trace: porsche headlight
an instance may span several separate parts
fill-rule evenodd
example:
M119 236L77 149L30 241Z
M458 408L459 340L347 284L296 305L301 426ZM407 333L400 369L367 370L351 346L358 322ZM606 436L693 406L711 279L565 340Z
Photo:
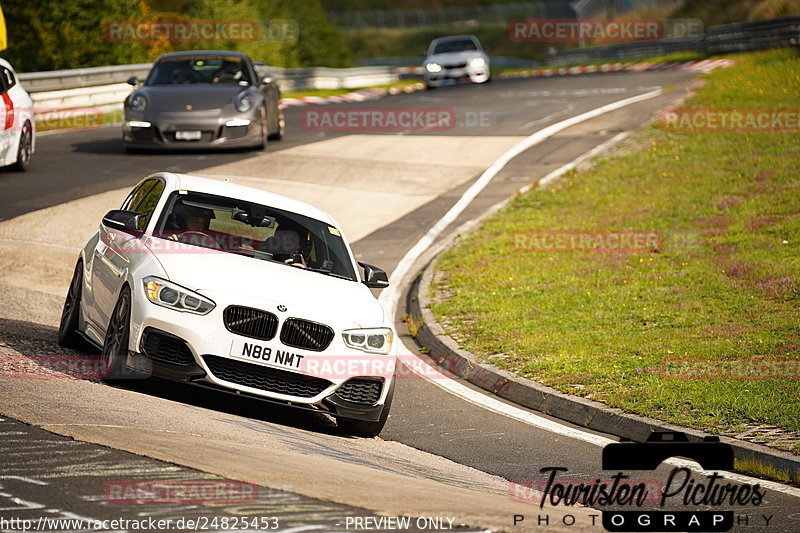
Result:
M244 91L237 94L234 98L234 106L238 112L245 112L252 108L253 104L253 100L251 95L248 91Z
M142 94L137 93L131 97L129 102L129 106L131 110L140 112L145 110L148 103L146 97Z
M215 306L214 302L196 293L178 285L154 276L143 277L144 290L147 297L154 304L180 311L204 315L211 311Z
M440 72L442 69L441 65L437 63L429 63L425 65L425 67L428 72L435 73Z
M391 349L393 338L393 334L391 328L373 328L369 329L359 329L345 330L342 334L344 342L348 347L369 353L388 354Z
M469 60L469 64L471 67L475 67L475 68L484 66L485 62L484 58L480 57L475 57Z

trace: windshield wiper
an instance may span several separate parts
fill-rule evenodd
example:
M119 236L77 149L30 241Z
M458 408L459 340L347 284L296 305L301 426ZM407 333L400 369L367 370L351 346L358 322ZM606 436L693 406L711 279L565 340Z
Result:
M328 275L338 278L353 281L353 279L347 276L336 273L328 269L317 268L307 267L307 270Z

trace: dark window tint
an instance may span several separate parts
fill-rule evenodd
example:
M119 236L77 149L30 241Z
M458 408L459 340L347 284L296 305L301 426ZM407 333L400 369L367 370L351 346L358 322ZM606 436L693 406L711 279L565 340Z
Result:
M147 216L140 220L139 229L144 230L148 222L154 211L160 197L164 189L164 182L158 179L152 179L144 182L132 192L121 208L124 209L141 213L145 213Z
M238 56L193 55L188 57L184 56L177 56L164 58L154 65L147 78L146 85L170 85L215 83L248 85L252 84L251 70L244 59Z
M9 69L5 67L0 67L0 94L7 92L11 88L16 84L16 80L13 72Z
M459 40L450 40L437 43L433 53L436 54L449 53L465 51L473 51L477 50L475 43L472 39L461 39Z

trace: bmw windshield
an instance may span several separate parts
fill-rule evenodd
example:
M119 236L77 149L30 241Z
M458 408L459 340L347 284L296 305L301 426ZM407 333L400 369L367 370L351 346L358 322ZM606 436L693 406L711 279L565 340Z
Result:
M440 41L436 44L432 55L468 51L476 51L477 48L473 40L465 38L456 40L455 39Z
M295 213L237 199L190 192L172 194L156 226L154 237L218 251L247 256L256 259L279 263L353 281L357 280L347 248L339 230L324 222Z

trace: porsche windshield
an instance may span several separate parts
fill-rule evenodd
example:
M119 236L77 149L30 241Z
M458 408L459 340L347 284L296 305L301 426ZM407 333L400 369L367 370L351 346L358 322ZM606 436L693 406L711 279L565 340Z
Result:
M189 56L179 56L162 58L151 70L146 81L146 85L197 84L229 84L250 85L252 81L247 68L242 58L237 56L201 55L193 55Z
M186 244L283 264L293 268L300 268L350 280L357 281L348 250L338 229L324 222L295 213L236 199L197 193L176 193L171 195L155 229L154 236Z

